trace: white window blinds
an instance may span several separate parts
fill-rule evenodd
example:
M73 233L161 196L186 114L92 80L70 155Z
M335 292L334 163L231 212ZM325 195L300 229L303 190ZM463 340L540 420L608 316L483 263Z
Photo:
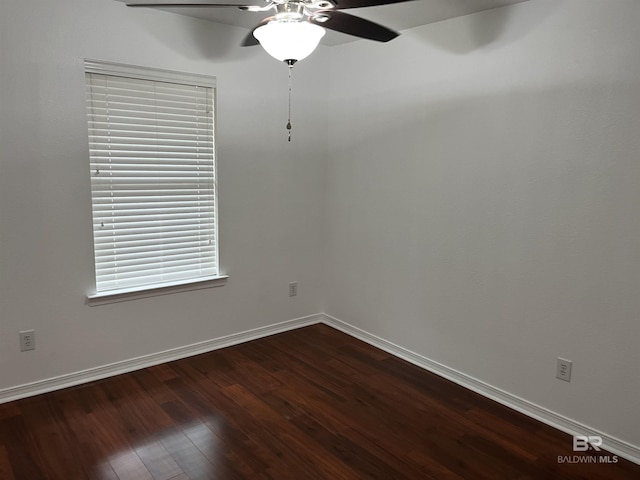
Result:
M216 195L214 152L214 78L204 85L200 77L192 79L185 75L130 67L89 63L85 63L92 194L94 243L97 292L151 288L202 280L217 276ZM167 73L168 81L160 80Z

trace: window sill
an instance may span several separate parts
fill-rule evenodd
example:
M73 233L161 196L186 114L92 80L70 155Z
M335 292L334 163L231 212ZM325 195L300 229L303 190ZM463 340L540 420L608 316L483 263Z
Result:
M157 296L169 294L203 289L217 287L225 285L229 277L226 274L221 276L213 277L188 282L172 283L145 287L117 290L96 293L87 296L87 304L90 306L95 306Z

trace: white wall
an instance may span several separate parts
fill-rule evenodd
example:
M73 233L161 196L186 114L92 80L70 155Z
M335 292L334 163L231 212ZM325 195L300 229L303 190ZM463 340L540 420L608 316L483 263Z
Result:
M305 91L318 91L323 80L303 62L296 66L293 109L294 142L286 143L287 95L287 68L256 48L237 48L246 30L150 10L133 10L113 0L2 0L0 18L0 389L154 353L319 312L319 255L326 147L326 109L316 96L304 97ZM227 286L96 307L85 306L85 295L93 289L92 230L83 62L86 58L213 75L218 79L218 153L219 205L222 271L231 276ZM18 352L18 331L35 328L37 350L23 353ZM299 281L298 297L288 298L288 282ZM323 63L322 47L313 60L316 65Z
M454 369L630 443L640 445L640 213L640 57L638 53L639 2L631 0L532 1L414 29L385 46L359 41L332 49L332 99L329 109L329 160L327 178L326 241L326 313ZM574 361L571 384L554 379L557 355Z

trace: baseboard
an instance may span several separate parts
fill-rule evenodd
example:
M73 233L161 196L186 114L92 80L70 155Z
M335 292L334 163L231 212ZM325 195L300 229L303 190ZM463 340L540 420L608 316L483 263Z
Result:
M266 326L164 351L89 369L12 387L0 390L0 404L15 400L82 384L160 364L200 354L227 347L321 322L322 314L316 314Z
M636 446L559 414L451 368L427 358L331 316L326 314L321 314L322 323L334 328L427 370L499 403L571 435L596 435L602 437L604 449L634 463L640 464L640 447Z

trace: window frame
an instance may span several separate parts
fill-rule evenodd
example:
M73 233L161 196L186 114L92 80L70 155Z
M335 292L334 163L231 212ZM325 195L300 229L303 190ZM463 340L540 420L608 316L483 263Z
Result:
M93 306L174 293L215 287L225 285L229 275L220 274L219 251L218 204L217 143L215 139L217 108L216 96L217 90L215 77L199 74L195 74L115 63L84 59L84 75L91 74L105 75L162 82L195 85L212 89L213 109L212 115L214 140L213 145L213 172L214 184L213 193L214 203L213 207L215 240L215 259L216 275L197 278L190 278L146 285L140 285L116 289L97 291L96 286L97 280L95 263L96 259L95 241L93 231L93 227L95 220L92 213L92 229L94 269L94 280L93 291L87 295L87 304ZM93 209L93 185L91 189L92 194L91 203ZM89 128L89 117L86 124Z

